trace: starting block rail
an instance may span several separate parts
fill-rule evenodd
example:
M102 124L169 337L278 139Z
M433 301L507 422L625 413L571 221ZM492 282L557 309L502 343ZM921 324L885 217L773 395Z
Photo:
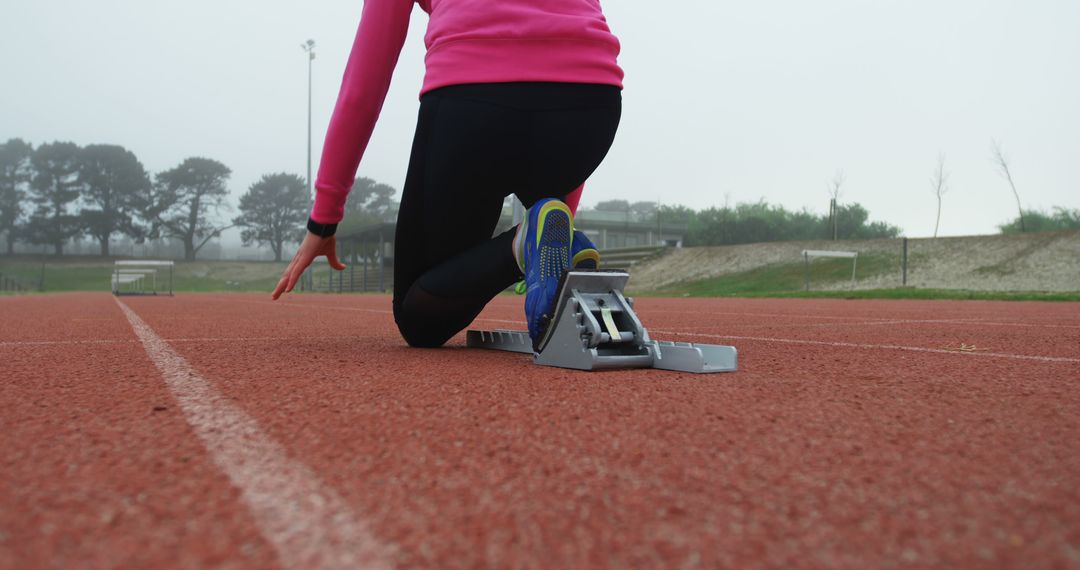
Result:
M467 346L533 354L534 362L541 365L584 370L635 368L650 368L697 373L729 372L737 370L737 350L731 346L661 341L652 340L633 309L633 301L621 294L630 276L624 271L569 271L564 276L553 312L556 317L550 322L545 336L534 343L525 331L503 330L471 330L467 332Z

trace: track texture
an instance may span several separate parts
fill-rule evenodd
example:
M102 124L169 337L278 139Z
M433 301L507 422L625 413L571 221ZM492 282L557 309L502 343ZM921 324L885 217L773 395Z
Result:
M407 349L396 333L386 297L294 295L272 304L266 295L190 295L173 298L126 298L121 301L296 463L304 465L370 529L394 567L407 568L696 568L914 568L918 567L1077 568L1080 559L1080 304L802 300L640 299L637 310L654 338L737 345L740 350L740 373L703 376L654 371L586 373L536 367L523 355L463 349L461 336L441 350ZM258 514L242 500L243 488L220 469L111 295L75 294L0 298L0 568L185 567L275 568L284 565ZM521 298L500 297L479 318L477 328L523 328Z

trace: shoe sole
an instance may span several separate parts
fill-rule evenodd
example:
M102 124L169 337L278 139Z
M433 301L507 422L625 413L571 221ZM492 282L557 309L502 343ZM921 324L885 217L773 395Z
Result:
M537 220L535 249L536 261L539 265L539 280L546 285L553 279L560 281L569 267L573 236L573 214L563 202L552 201L545 204L537 215ZM558 293L558 285L550 292L551 304L541 316L541 320L549 325L554 315L547 314L554 308L554 298ZM545 339L550 331L550 326L543 326L538 332L536 346L540 340Z
M540 279L547 279L551 277L560 278L562 273L570 266L569 252L572 246L573 232L572 214L566 205L557 201L552 201L544 205L538 215L536 235L536 252L540 266ZM556 250L554 257L552 250Z

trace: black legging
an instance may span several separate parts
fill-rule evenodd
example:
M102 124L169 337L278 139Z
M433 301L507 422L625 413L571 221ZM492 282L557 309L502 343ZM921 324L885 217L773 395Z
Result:
M450 86L434 90L421 97L418 122L397 223L394 251L394 316L402 336L411 346L438 347L469 325L493 297L522 277L512 253L513 229L492 238L506 196L515 193L526 207L548 196L561 198L585 182L605 157L615 136L621 113L621 92L616 86L555 83L505 83Z

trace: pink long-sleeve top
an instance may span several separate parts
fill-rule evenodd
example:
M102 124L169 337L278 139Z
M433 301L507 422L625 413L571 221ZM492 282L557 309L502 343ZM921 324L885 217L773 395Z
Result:
M316 182L316 195L311 217L318 223L337 223L343 218L346 199L383 104L407 31L414 2L430 15L424 42L427 48L426 73L421 94L440 87L459 84L533 81L605 84L622 87L623 73L616 61L621 46L608 27L598 0L366 0L333 115L327 132ZM568 198L575 209L581 188Z

